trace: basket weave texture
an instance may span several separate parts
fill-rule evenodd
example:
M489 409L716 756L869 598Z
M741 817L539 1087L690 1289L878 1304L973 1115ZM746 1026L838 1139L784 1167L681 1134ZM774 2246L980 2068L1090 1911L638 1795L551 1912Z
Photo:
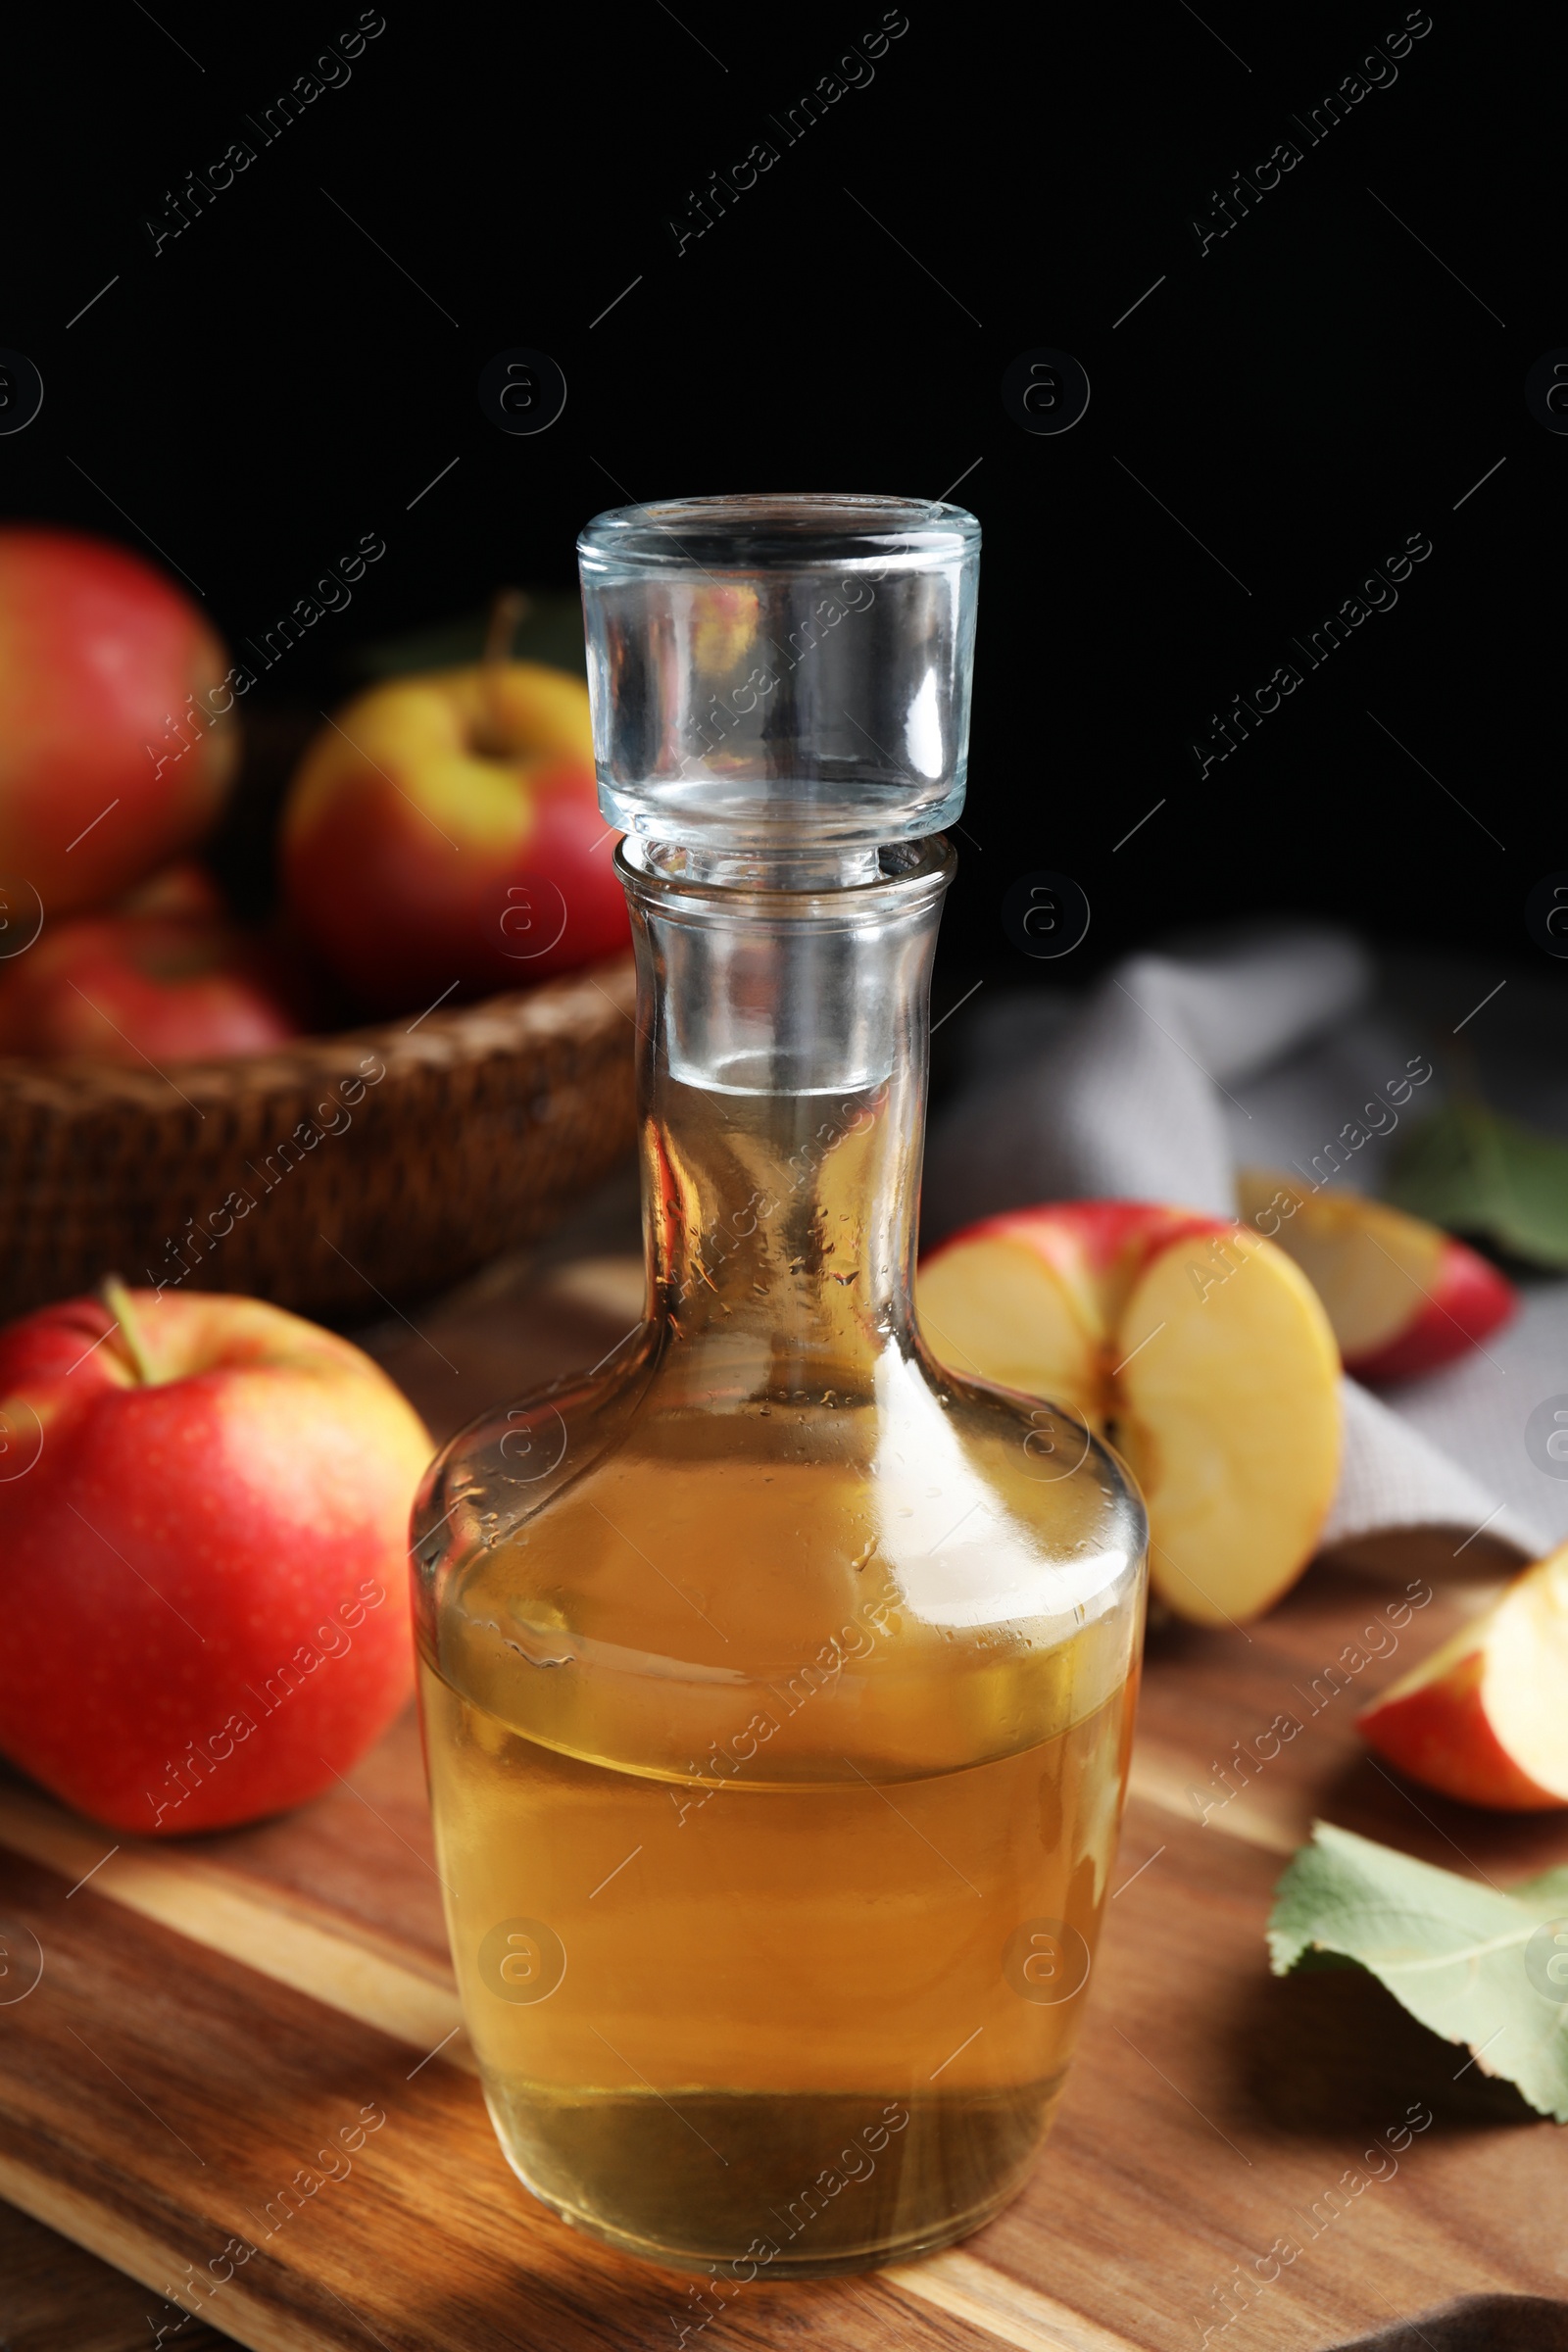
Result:
M108 1270L138 1286L244 1292L304 1312L371 1319L392 1299L428 1293L544 1233L634 1141L634 978L629 956L518 993L330 1037L306 1037L268 1054L142 1069L87 1061L0 1059L0 1318L93 1288Z

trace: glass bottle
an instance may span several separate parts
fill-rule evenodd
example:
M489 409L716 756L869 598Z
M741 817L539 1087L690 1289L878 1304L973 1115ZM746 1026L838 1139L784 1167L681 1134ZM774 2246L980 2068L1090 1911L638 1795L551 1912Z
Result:
M1020 2187L1054 2109L1082 2012L1123 1798L1143 1608L1146 1521L1129 1474L1077 1419L939 1369L910 1307L932 946L955 856L937 829L962 808L979 530L963 511L896 500L783 497L685 501L600 515L580 540L598 770L636 935L647 1315L601 1365L473 1424L436 1459L415 1515L423 1726L439 1858L465 2015L502 2148L529 2189L567 2221L621 2248L733 2282L866 2267L941 2245L978 2227Z

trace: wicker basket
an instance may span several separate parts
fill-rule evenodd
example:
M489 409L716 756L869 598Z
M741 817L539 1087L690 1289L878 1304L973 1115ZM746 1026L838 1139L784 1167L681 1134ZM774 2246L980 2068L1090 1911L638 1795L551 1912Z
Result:
M384 1302L432 1291L545 1231L633 1141L633 970L628 956L520 992L332 1037L308 1037L268 1054L176 1066L167 1075L98 1062L0 1059L0 1316L84 1291L113 1269L132 1284L244 1292L307 1312L370 1318Z

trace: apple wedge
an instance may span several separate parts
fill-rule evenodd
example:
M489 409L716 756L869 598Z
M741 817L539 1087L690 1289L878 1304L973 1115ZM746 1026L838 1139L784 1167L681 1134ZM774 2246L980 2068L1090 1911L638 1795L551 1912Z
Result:
M1283 1249L1307 1275L1329 1314L1346 1371L1362 1380L1379 1382L1408 1379L1456 1359L1513 1316L1519 1302L1514 1289L1485 1258L1439 1228L1362 1196L1322 1194L1277 1171L1249 1168L1238 1175L1238 1206L1243 1220Z
M918 1316L934 1353L951 1368L1072 1407L1121 1450L1144 1488L1151 1524L1151 1583L1175 1612L1201 1625L1249 1620L1279 1598L1310 1557L1337 1484L1340 1447L1339 1360L1328 1319L1308 1281L1280 1250L1244 1228L1180 1208L1116 1201L1059 1202L998 1216L956 1234L928 1256L918 1277Z
M1568 1550L1567 1544L1525 1570L1492 1606L1395 1684L1358 1717L1358 1728L1369 1746L1410 1778L1460 1801L1499 1810L1522 1811L1568 1806Z

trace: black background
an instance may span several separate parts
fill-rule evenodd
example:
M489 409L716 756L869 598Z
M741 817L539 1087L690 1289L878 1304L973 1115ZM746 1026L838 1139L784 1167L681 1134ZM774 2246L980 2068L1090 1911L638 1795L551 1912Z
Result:
M356 6L220 13L159 0L155 19L130 1L109 12L35 11L7 76L8 263L0 334L43 370L43 413L0 447L0 509L157 545L234 642L265 629L368 530L387 556L249 700L312 708L345 686L364 644L477 609L501 582L570 589L576 528L601 507L667 494L797 487L957 496L986 528L970 795L937 994L978 975L1068 977L1008 945L999 906L1019 873L1048 866L1077 878L1095 910L1071 976L1172 927L1262 910L1335 913L1381 939L1457 948L1556 977L1522 923L1530 885L1567 860L1555 710L1562 651L1556 574L1568 443L1530 418L1522 384L1532 361L1568 338L1560 192L1561 17L1432 1L1432 29L1317 147L1290 124L1406 21L1398 0L1326 8L960 9L908 0L906 32L794 146L771 123L883 18L879 7L453 9L385 0L385 30L270 146L246 124L360 20ZM1374 615L1235 756L1200 778L1187 745L1413 532L1434 543L1390 612ZM478 409L479 368L513 344L552 353L570 387L560 422L539 437L503 436ZM1094 388L1083 421L1055 438L1022 432L999 397L1007 362L1036 344L1076 354ZM1188 221L1287 136L1305 150L1296 170L1201 257ZM155 255L144 222L237 137L259 150L251 168ZM762 137L782 150L774 168L679 254L667 222ZM244 847L261 888L264 835Z

